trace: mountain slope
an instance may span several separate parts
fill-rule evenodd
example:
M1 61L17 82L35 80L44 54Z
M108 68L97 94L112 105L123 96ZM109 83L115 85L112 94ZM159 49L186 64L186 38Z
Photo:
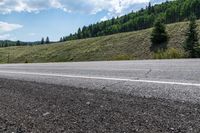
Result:
M152 29L147 29L139 31L123 33L93 38L77 40L69 41L60 43L56 43L48 45L30 46L10 47L4 48L0 48L0 63L8 63L6 62L14 63L20 63L29 62L33 63L44 62L55 62L78 61L89 61L116 60L125 59L123 60L132 59L153 59L153 52L150 51L151 42L150 41L150 36ZM185 33L188 26L188 22L183 22L167 25L167 29L170 36L168 47L172 48L176 48L178 50L183 50L182 45L185 39ZM200 30L200 21L198 21L199 27Z

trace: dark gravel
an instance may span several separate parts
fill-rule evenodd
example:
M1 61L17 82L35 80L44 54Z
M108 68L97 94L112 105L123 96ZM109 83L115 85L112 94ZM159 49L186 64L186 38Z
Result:
M99 132L112 133L162 133L200 133L200 105L187 102L181 102L155 98L147 98L104 91L75 88L64 86L53 85L38 83L13 80L0 79L0 132L11 133L11 132L22 133L36 132L41 133L49 132L56 133L66 132L67 133L95 133Z

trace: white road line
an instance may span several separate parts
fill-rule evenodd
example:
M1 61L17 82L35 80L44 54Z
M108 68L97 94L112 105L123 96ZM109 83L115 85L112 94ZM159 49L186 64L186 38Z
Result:
M145 80L136 80L132 79L116 78L100 77L84 76L68 75L60 74L56 74L42 73L28 72L24 72L8 71L0 71L0 73L9 74L16 74L29 75L42 76L59 77L73 78L88 79L105 80L119 81L132 82L146 83L161 84L175 85L188 86L193 86L200 87L200 84L196 83L192 83L180 82L173 82L161 81Z

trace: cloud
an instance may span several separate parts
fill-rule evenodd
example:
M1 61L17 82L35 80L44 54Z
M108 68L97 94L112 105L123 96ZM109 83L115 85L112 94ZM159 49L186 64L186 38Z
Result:
M4 14L14 12L39 12L39 11L52 8L56 9L60 9L66 12L82 12L86 13L95 14L101 11L105 11L111 14L121 14L125 12L126 10L131 8L134 4L145 3L149 2L151 0L0 0L0 12Z
M142 4L147 3L151 0L67 0L56 0L56 1L62 4L65 9L67 9L71 11L78 12L82 12L86 13L95 14L102 11L108 12L108 14L111 14L115 16L115 15L119 15L123 14L133 7L133 5L138 4Z
M10 34L2 34L4 35L0 35L0 40L6 40L10 38Z
M103 18L102 17L100 21L105 21L109 19L107 18L109 17L105 16Z
M16 24L12 24L5 22L0 21L0 33L4 32L8 32L24 27L22 25Z
M0 0L0 13L2 14L6 14L14 12L27 12L32 13L30 12L38 13L43 10L54 9L58 9L70 13L70 12L90 14L96 14L100 12L106 12L106 15L100 21L104 21L113 17L120 16L125 14L133 10L134 11L138 10L148 4L148 2L152 2L153 4L160 3L165 1L167 0Z

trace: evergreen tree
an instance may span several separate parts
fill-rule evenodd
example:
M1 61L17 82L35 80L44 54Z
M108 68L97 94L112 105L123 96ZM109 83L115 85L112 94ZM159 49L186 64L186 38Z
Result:
M50 42L50 40L48 36L46 39L46 42L44 43L49 44Z
M78 39L81 39L82 37L82 33L80 28L79 27L77 35Z
M167 42L169 38L167 33L166 30L165 24L164 24L162 19L161 18L157 19L157 20L154 25L154 28L151 35L151 41L153 46L156 46L161 45L165 43L167 43Z
M148 12L148 14L149 14L153 13L151 11L152 5L151 7L151 2L149 2L149 4L147 8L146 8Z
M22 43L18 40L16 43L16 46L20 46L21 44Z
M61 37L60 40L60 42L63 42L64 38L63 40L64 37Z
M46 43L44 42L44 38L42 38L41 43L42 44Z
M195 58L200 56L200 49L199 51L200 47L198 37L197 26L196 22L196 18L193 14L193 16L191 16L190 21L189 28L186 34L187 37L185 43L184 47L186 52L187 52L189 57L191 58Z
M66 41L67 41L67 37L63 37L63 42Z
M5 41L5 47L8 47L9 46L7 41Z

